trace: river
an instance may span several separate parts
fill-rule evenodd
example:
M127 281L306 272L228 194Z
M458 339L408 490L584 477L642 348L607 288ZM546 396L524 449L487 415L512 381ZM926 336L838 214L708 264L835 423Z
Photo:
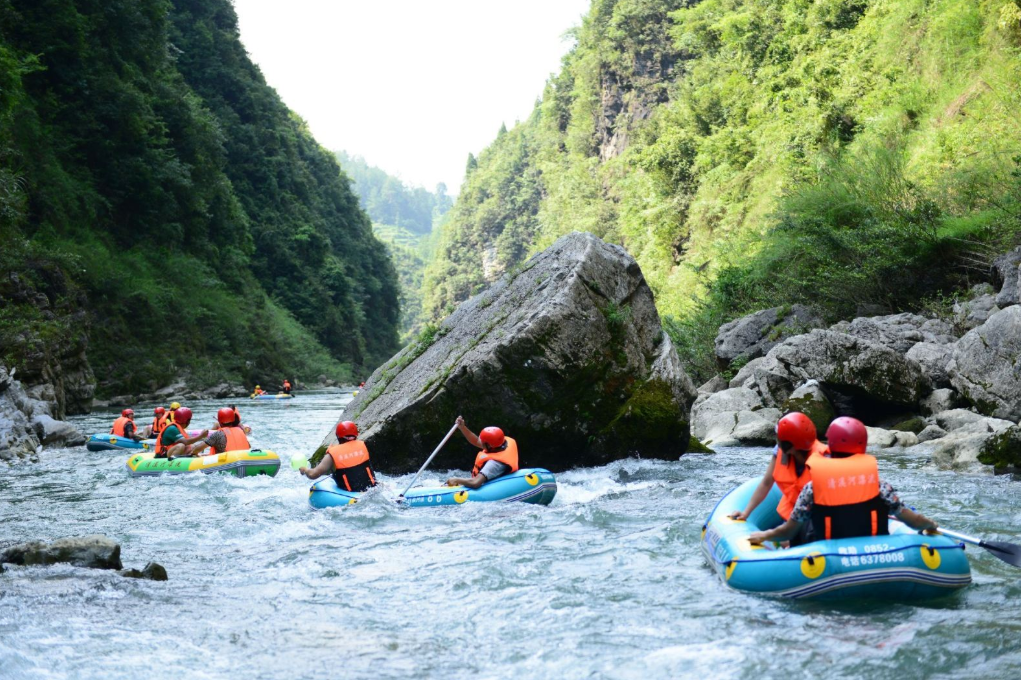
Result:
M683 457L677 462L631 460L558 474L559 493L551 506L483 504L431 509L399 509L389 501L410 478L381 476L383 489L364 502L338 510L312 511L306 503L309 482L290 469L286 459L311 452L332 427L349 393L305 392L289 403L241 403L243 419L254 428L253 444L276 451L286 460L278 476L242 479L219 475L132 479L126 474L126 454L69 449L45 450L40 461L3 468L0 478L0 543L103 533L121 543L124 565L139 568L154 559L170 572L167 583L122 578L116 573L70 567L10 567L0 578L0 678L498 678L959 678L1021 678L1021 572L969 547L974 584L955 596L929 604L872 603L840 606L753 598L728 590L706 565L698 547L701 523L721 495L765 467L765 449L735 449ZM963 531L1016 542L1021 524L1021 484L1009 478L935 471L920 453L881 454L881 473L919 510ZM85 432L107 431L116 413L99 412L71 420ZM192 403L196 425L211 422L222 401ZM438 484L447 472L431 471L423 481ZM458 441L468 465L474 454Z

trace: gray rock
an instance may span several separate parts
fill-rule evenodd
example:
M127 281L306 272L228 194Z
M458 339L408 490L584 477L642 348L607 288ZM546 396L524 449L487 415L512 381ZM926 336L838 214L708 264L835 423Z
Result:
M866 427L868 434L868 446L869 450L881 449L895 447L907 447L916 445L918 442L918 437L914 433L881 429L881 428Z
M916 436L919 443L922 443L939 439L947 435L946 431L936 425L930 425L925 428Z
M733 446L743 443L768 443L775 440L775 425L781 414L777 409L765 409L760 396L750 388L738 387L699 397L691 411L691 430L694 437L703 443L719 446Z
M956 341L953 327L945 321L927 318L911 313L869 317L859 317L850 322L844 321L831 326L830 330L851 335L889 348L904 354L916 344L922 342L937 344L948 344Z
M979 326L986 322L990 316L1001 310L996 304L996 295L987 293L966 301L955 303L953 307L955 324L966 330L970 330Z
M912 346L906 353L906 357L919 363L933 385L938 388L947 388L951 386L948 366L952 357L954 344L941 344L926 342L919 342Z
M82 537L60 539L49 544L38 542L25 543L13 546L0 553L0 563L7 563L19 565L46 565L58 563L68 563L82 567L118 570L122 568L120 557L120 546L114 541L102 535L91 535Z
M794 305L763 310L732 321L720 327L715 342L715 350L719 365L725 369L736 360L749 361L763 356L783 339L803 333L810 329L823 327L823 320L813 309L800 305Z
M932 419L940 427L949 432L954 432L965 429L971 432L997 432L1014 424L1009 421L995 418L986 417L969 410L959 408L935 414Z
M926 415L931 415L950 410L960 405L961 401L960 395L954 390L949 388L942 388L934 390L920 401L921 412Z
M994 260L991 273L994 283L1000 288L995 300L996 305L1001 308L1017 305L1021 302L1021 247L1018 247Z
M721 375L717 374L711 379L699 387L697 391L699 395L706 394L712 394L727 389L728 383Z
M984 445L995 434L991 433L979 433L957 432L948 434L932 443L932 450L931 457L934 464L943 469L964 470L979 470L983 466L978 462L978 457Z
M41 445L31 422L31 416L23 410L32 400L25 394L20 382L12 378L5 366L0 365L0 460L10 461L34 456Z
M997 471L1016 470L1021 469L1021 426L1012 426L995 434L985 441L980 450L978 457L979 462L993 466Z
M953 385L967 401L981 413L1014 421L1021 420L1021 306L1014 305L995 313L981 326L970 331L956 344L948 370Z
M147 579L157 581L168 581L168 575L166 569L162 566L154 562L149 562L142 570L134 569L125 569L118 572L125 577L132 578Z
M413 342L374 373L340 417L358 423L378 469L397 473L417 469L461 413L474 430L494 424L519 441L521 466L541 466L556 470L579 465L596 465L635 454L647 457L675 458L684 452L689 440L688 415L696 393L660 323L651 292L637 263L622 247L606 244L591 234L575 233L565 236L482 293L464 302L443 322L433 338ZM434 468L466 468L473 461L476 451L458 436L436 457ZM329 435L313 460L335 439Z
M820 438L824 438L826 430L836 415L835 409L819 384L817 380L809 380L797 388L784 403L781 411L785 413L796 411L806 414L812 421Z
M31 422L36 435L44 446L63 447L81 446L88 438L69 423L56 420L44 414L33 417Z

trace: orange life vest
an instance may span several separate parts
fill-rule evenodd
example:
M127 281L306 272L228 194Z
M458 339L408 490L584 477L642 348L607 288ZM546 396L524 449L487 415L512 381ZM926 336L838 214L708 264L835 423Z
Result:
M251 447L244 430L240 427L232 426L219 428L226 435L226 444L223 452L249 450Z
M116 419L110 432L110 434L122 437L128 436L125 431L125 425L132 420L124 416L122 416Z
M812 479L808 464L814 456L822 456L828 452L826 445L816 440L810 448L808 459L800 475L797 474L796 465L793 455L787 455L787 465L782 465L783 453L778 449L776 453L776 461L773 471L773 479L781 492L782 496L777 506L777 511L784 520L788 519L804 486Z
M888 534L888 515L886 505L880 495L878 466L875 457L865 454L855 454L845 458L814 457L810 462L813 497L812 518L817 537L826 539Z
M327 453L332 458L335 469L333 473L334 479L339 486L349 491L364 491L376 484L367 447L362 441L356 439L328 447Z
M472 477L477 476L487 461L494 460L510 467L510 473L516 472L519 468L518 448L515 440L509 437L505 437L505 447L497 451L481 451L477 454L474 466L472 470Z
M161 424L163 421L163 417L157 416L153 420L151 427L151 432L153 436L158 436L161 430Z

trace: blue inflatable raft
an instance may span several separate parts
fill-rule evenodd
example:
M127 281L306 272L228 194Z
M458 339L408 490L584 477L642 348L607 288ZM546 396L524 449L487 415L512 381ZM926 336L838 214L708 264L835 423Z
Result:
M457 506L468 502L522 502L532 504L548 505L557 494L557 485L553 474L545 469L533 468L520 471L492 480L475 491L461 486L451 487L417 487L409 490L401 504L411 507ZM314 483L309 492L309 504L316 509L354 504L363 493L347 491L338 487L331 476Z
M257 395L251 395L250 398L254 400L271 400L290 399L295 396L292 394L279 393L274 395L269 394Z
M122 437L110 434L94 434L89 437L86 443L87 450L95 452L96 451L116 450L118 451L151 450L155 445L155 439L136 441L126 437Z
M810 598L834 600L862 599L919 600L943 596L966 586L971 582L970 567L962 544L941 535L923 535L893 519L889 523L889 535L818 541L788 549L781 549L773 545L752 546L747 539L751 532L777 527L782 520L775 510L781 495L776 485L746 521L732 520L727 515L744 509L760 479L753 479L732 491L717 504L703 528L701 544L708 561L728 587L747 593L788 598Z

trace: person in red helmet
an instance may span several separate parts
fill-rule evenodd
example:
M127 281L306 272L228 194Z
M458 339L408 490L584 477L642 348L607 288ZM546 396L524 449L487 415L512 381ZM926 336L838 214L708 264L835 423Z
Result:
M230 405L226 408L232 409L234 413L234 418L230 425L236 427L241 427L247 435L251 434L252 430L249 426L242 424L240 413L235 405ZM214 430L220 428L219 420L213 427Z
M766 471L744 510L731 514L732 519L746 520L768 494L775 483L782 494L776 509L783 520L788 519L802 490L811 477L808 461L814 457L828 454L827 446L818 441L815 425L808 416L800 412L791 412L781 418L776 425L777 444L772 454ZM805 534L798 536L791 542L796 545L805 542L809 542L808 529L806 524Z
M140 441L142 438L138 435L136 426L134 422L134 413L132 409L128 408L123 410L120 417L116 419L110 431L110 434L130 439L134 441Z
M486 483L506 474L519 470L517 442L506 436L499 427L486 427L477 436L467 427L462 417L458 416L456 420L457 427L468 442L482 450L477 454L471 478L450 477L446 482L447 486L462 486L472 489L477 489Z
M168 425L157 438L155 454L156 458L167 458L186 457L192 455L192 445L204 439L208 434L208 430L203 430L198 436L189 438L186 428L190 423L193 415L190 409L186 407L179 407L174 412L174 421Z
M832 422L826 432L830 455L815 457L809 463L811 479L802 490L788 520L775 529L752 533L748 539L754 546L769 540L781 541L796 535L804 523L811 523L817 540L888 534L888 516L892 514L911 528L931 532L937 529L937 523L905 506L892 486L880 480L877 461L873 456L866 454L867 432L863 423L851 417L839 417Z
M233 407L228 406L219 409L217 415L217 427L209 432L202 441L195 445L190 454L191 456L214 455L230 451L243 451L252 449L245 430L240 424L239 415Z
M154 417L152 423L146 426L147 427L142 431L145 438L157 437L162 430L166 414L166 409L161 406L155 408L153 413Z
M315 468L300 467L299 473L311 479L316 479L331 473L339 488L354 492L364 491L376 485L376 481L368 450L364 442L358 439L358 430L356 424L350 421L342 421L336 426L335 433L339 443L327 447L326 454Z

